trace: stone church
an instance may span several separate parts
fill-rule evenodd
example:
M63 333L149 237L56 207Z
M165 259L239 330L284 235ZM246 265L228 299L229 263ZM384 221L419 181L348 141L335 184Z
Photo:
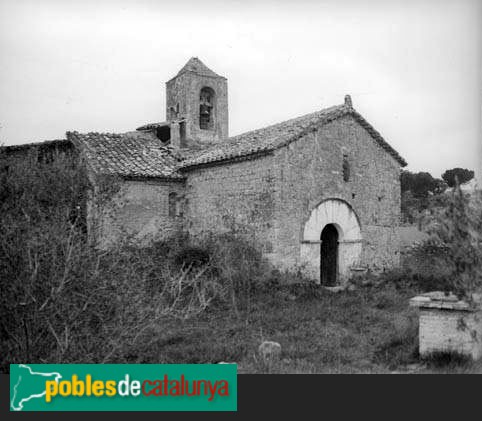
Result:
M99 221L97 235L105 248L127 234L141 241L165 239L181 231L197 236L207 233L237 232L247 236L255 242L269 260L280 269L297 269L313 279L327 285L341 283L356 271L389 268L399 265L400 170L407 163L353 107L350 96L346 96L343 103L230 138L228 128L228 98L227 79L211 70L197 58L191 58L173 78L166 82L166 117L164 122L150 123L124 134L67 132L67 140L57 141L72 145L86 162L93 179L100 176L113 176L120 180L119 189L106 205L100 208L90 205L89 216Z

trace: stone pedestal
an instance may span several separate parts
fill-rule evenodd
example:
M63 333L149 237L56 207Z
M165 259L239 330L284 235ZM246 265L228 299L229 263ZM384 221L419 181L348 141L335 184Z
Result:
M459 300L453 295L447 295L442 292L432 292L415 297L410 300L410 305L419 308L419 353L422 358L434 353L455 353L468 356L475 361L482 357L482 309L479 305L475 306Z

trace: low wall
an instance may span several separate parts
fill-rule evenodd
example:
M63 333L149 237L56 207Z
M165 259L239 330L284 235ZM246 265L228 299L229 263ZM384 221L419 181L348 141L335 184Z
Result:
M411 299L410 304L419 308L419 353L423 357L436 353L455 353L468 356L475 360L482 358L482 309L475 310L463 301L458 301L455 297L447 298L441 297L443 293L431 293Z

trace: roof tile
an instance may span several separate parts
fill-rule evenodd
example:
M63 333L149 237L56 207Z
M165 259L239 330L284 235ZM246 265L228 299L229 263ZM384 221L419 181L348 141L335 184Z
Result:
M142 132L131 132L123 134L103 133L93 133L81 134L77 132L67 132L67 138L73 142L83 153L93 170L98 173L128 177L149 177L175 179L183 179L182 175L177 172L178 162L170 147L166 147L154 134Z
M403 166L407 165L405 161L364 118L349 105L345 104L331 107L312 113L263 128L247 132L230 138L224 142L215 144L199 151L186 152L180 169L185 169L213 162L226 160L258 153L272 151L288 144L298 139L308 132L324 124L346 115L351 115L367 130L377 143L398 161Z
M309 114L256 130L250 131L230 138L223 142L217 143L201 149L188 149L175 153L173 149L162 142L151 131L136 131L123 134L101 133L93 133L81 134L77 132L68 132L66 137L83 151L93 170L100 173L132 177L152 177L174 179L183 179L182 171L190 169L201 165L253 156L262 153L268 153L289 144L311 131L315 130L322 125L341 117L351 115L366 129L378 144L398 161L403 166L407 165L405 161L362 116L349 105L345 104L331 107Z

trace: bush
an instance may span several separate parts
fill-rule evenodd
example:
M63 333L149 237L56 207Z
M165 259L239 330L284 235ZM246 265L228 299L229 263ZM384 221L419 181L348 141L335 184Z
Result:
M268 277L271 270L270 266L263 258L260 249L254 245L243 236L236 234L226 234L218 235L208 234L199 238L197 246L205 250L210 257L210 263L220 282L226 290L226 292L229 297L230 307L239 318L242 310L249 313L253 296L258 288L261 286Z
M438 261L448 268L449 275L446 279L447 283L446 288L462 298L472 301L473 293L481 292L482 288L482 200L477 196L472 199L461 191L460 186L453 190L447 207L440 210L425 221L426 230L432 236L425 243L425 249L430 250L435 250L439 252Z
M13 162L0 161L4 167L0 189L0 278L0 345L2 352L1 371L8 371L8 364L27 361L33 363L76 363L127 362L140 344L147 348L155 339L152 334L166 318L187 319L202 313L224 294L223 288L205 268L175 270L166 258L165 251L159 244L143 249L134 248L124 244L106 252L97 251L87 242L85 210L90 187L83 167L68 157L59 155L49 164L39 163L35 156Z
M174 255L174 261L176 265L182 268L199 267L204 266L210 263L211 257L207 251L199 247L188 246L183 248L178 252Z
M143 248L133 247L126 242L106 251L96 250L87 239L86 207L91 188L85 169L76 157L58 155L51 163L42 163L33 155L13 162L0 159L2 181L0 188L0 337L3 358L0 371L8 371L8 364L22 361L58 363L76 362L89 363L131 361L139 348L148 349L155 344L157 327L168 320L194 318L214 305L222 305L239 317L249 313L256 288L267 278L268 268L257 248L244 238L236 235L207 235L194 239L182 234ZM108 184L103 190L110 191Z
M434 352L422 358L424 359L422 360L430 366L438 368L451 368L463 366L468 366L473 362L470 356L462 354L455 352Z
M424 292L436 290L448 291L450 288L450 278L452 274L451 266L448 262L448 248L442 245L436 245L429 242L422 242L411 247L411 249L405 253L403 265L407 280Z

